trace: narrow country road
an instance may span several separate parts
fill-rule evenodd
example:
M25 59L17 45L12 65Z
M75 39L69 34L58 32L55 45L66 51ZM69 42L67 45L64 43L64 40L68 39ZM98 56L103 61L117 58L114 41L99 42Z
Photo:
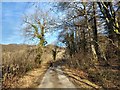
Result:
M57 67L50 67L47 71L44 77L43 78L42 82L41 83L38 87L39 88L75 88L75 85L70 81L69 80L63 73L59 66Z

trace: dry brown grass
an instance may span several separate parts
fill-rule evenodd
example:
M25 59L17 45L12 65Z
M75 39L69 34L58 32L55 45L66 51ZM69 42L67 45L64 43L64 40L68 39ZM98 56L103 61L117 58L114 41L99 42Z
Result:
M1 45L3 46L2 49L3 49L2 56L2 76L3 88L7 88L11 87L12 82L15 82L18 78L19 77L23 75L28 71L33 69L34 68L40 67L38 66L40 65L35 62L36 53L37 54L34 49L35 49L35 46L21 45Z

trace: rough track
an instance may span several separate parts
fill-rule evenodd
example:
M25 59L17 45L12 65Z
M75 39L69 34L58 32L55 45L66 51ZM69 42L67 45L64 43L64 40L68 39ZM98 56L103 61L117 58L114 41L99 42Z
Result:
M70 81L69 80L63 73L61 69L59 68L61 67L50 67L47 71L44 77L43 78L42 82L41 83L38 87L39 88L76 88L74 84Z

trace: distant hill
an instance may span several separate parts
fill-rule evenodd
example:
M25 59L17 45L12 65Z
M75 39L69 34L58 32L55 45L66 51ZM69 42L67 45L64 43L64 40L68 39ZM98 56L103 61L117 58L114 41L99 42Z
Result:
M20 44L11 44L5 45L1 44L2 46L2 51L5 52L13 52L17 50L20 51L18 50L22 50L30 47L34 47L36 45L32 45Z
M1 45L2 45L2 51L5 52L13 52L17 50L18 51L23 50L27 48L31 48L32 47L33 48L37 45L33 45L21 44L8 44L8 45L0 44ZM55 45L50 44L46 46L45 45L46 50L52 50L55 46ZM60 49L64 49L65 48L61 47L56 46L56 47Z

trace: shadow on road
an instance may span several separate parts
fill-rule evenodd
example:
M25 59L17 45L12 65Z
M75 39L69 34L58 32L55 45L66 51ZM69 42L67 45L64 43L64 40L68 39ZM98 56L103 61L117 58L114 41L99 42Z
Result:
M60 67L66 64L67 63L67 59L59 59L53 62L50 62L49 65L49 67L55 67L60 66Z

